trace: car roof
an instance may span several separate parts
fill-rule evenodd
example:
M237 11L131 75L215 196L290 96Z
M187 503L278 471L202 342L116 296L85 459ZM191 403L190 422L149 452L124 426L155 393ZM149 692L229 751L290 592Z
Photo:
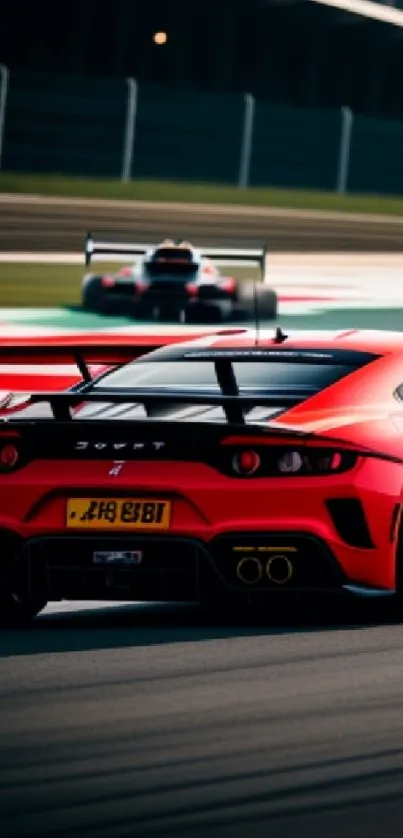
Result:
M382 355L403 352L403 332L393 331L351 329L347 330L284 330L282 339L276 339L276 328L262 329L257 334L255 329L245 329L239 328L223 330L209 336L182 342L176 345L159 349L146 356L149 360L174 354L183 357L190 349L208 349L212 351L224 349L228 350L249 349L253 353L259 354L259 350L280 348L284 350L302 349L329 350L341 349Z
M184 250L191 254L194 262L201 262L202 259L200 250L194 247L190 242L182 240L176 242L170 239L166 239L150 247L145 254L145 260L149 259L157 255L161 251L172 250L177 252L182 250Z

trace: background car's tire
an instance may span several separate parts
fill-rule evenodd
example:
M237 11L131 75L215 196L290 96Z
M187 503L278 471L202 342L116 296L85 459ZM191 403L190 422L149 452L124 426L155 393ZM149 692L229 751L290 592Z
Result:
M151 320L155 319L153 315L153 306L148 302L146 302L140 299L134 302L131 309L131 314L134 319L141 320Z
M103 313L104 309L104 296L102 286L102 277L98 276L90 276L85 279L82 289L82 307L86 312L95 313Z
M276 320L278 316L278 298L276 292L272 289L256 282L255 291L253 281L244 281L237 284L237 301L234 307L233 318L243 320L254 321L256 312L255 305L255 293L256 295L257 313L260 322L267 320Z
M11 593L0 593L0 627L15 627L27 625L47 606L47 599L38 596L28 599L21 599Z

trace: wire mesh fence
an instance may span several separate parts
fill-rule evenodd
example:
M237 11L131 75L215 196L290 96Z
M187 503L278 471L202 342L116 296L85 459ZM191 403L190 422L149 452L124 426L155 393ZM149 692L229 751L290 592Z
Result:
M159 88L129 79L109 79L10 72L0 64L0 169L9 172L107 178L169 180L260 186L398 195L403 193L403 123L396 121L380 121L353 114L348 107L337 110L304 109L276 106L250 95L218 94L189 90Z

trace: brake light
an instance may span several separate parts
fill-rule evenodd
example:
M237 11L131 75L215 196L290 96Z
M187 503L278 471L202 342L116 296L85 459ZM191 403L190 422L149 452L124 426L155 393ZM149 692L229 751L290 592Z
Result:
M263 445L252 449L244 447L235 449L228 447L224 456L231 474L243 477L249 477L253 475L257 477L320 476L342 473L353 468L358 460L358 456L355 452L344 450L333 450L322 448L316 446L292 449L276 445Z
M149 288L149 283L140 278L136 278L136 280L134 283L134 293L140 295Z
M189 296L197 296L198 292L198 286L194 283L187 283L185 287L187 292Z
M220 287L228 293L231 293L235 292L236 288L236 280L231 277L226 277L222 279L220 283Z
M278 469L283 474L289 473L294 474L303 471L318 474L336 472L343 466L343 455L337 451L324 452L319 449L314 449L301 452L296 450L287 451L278 458Z
M102 278L102 286L105 287L112 287L115 285L115 281L114 277L110 276L105 276L103 277Z
M0 443L0 470L4 472L7 471L11 471L17 464L19 460L19 450L14 442L7 442L3 443Z
M237 474L245 476L251 475L257 471L261 463L261 459L258 453L253 450L245 449L234 454L232 461L233 468Z

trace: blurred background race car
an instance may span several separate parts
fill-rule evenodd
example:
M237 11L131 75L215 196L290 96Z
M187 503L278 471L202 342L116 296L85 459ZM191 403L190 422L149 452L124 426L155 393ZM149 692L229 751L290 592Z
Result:
M88 273L82 280L82 303L84 310L98 314L122 313L138 319L157 320L178 320L184 323L203 323L276 320L278 305L277 293L268 285L266 278L267 253L265 248L255 250L243 249L197 249L187 241L167 239L156 245L129 245L97 241L88 232L85 247L85 264L90 266L95 257L112 258L138 257L134 264L124 267L114 275ZM223 275L216 264L258 267L260 274L260 281Z

